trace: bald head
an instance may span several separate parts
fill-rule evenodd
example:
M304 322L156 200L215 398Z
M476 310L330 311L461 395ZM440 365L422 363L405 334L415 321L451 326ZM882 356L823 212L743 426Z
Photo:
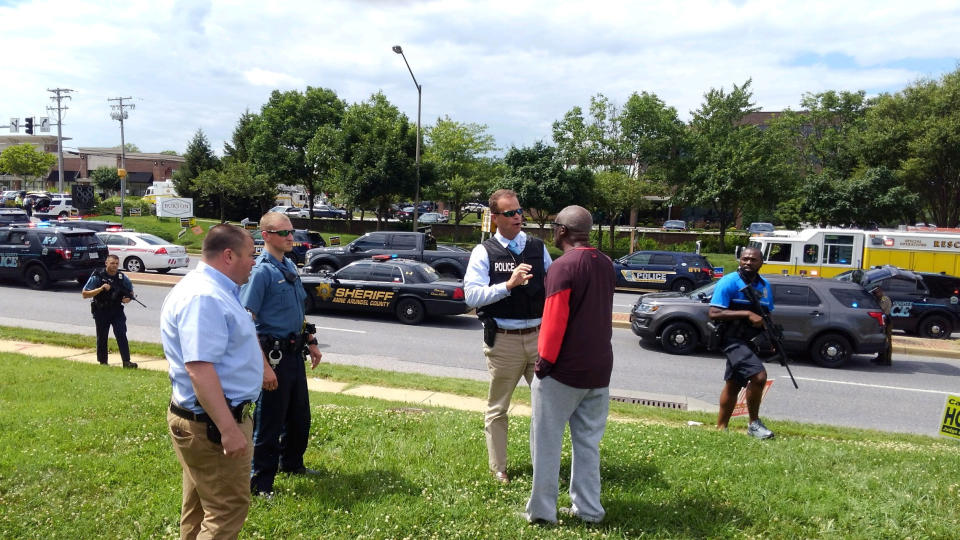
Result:
M592 217L589 211L582 207L577 205L572 205L566 207L557 214L555 222L568 228L571 232L588 233L593 226Z

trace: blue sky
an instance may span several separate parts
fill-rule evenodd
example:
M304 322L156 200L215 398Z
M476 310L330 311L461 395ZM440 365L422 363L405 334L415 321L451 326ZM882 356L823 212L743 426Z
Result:
M540 0L491 2L391 0L301 2L145 0L117 2L29 0L1 1L0 119L46 115L50 88L74 88L64 124L65 147L119 145L119 124L111 119L107 98L133 96L136 107L126 122L126 139L146 151L183 150L195 131L201 127L219 153L244 110L258 111L272 90L304 89L307 85L331 88L349 102L363 101L378 90L415 121L418 95L401 58L390 46L400 43L423 90L423 124L448 114L454 120L485 124L501 148L551 140L551 124L574 106L586 106L597 92L620 104L633 92L654 92L686 120L708 90L753 80L754 102L765 111L797 107L803 93L830 90L864 90L870 95L898 90L922 77L936 78L957 68L960 57L960 3L864 1L619 1L563 2Z

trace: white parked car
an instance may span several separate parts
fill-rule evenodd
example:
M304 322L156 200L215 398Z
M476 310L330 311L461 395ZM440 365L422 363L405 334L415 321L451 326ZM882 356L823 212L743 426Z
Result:
M305 208L300 208L293 206L275 206L268 211L273 212L277 212L285 214L289 217L298 218L309 218L309 211Z
M164 273L168 272L174 268L188 267L189 258L184 247L170 243L163 239L151 234L135 232L101 232L96 235L108 246L109 254L119 256L121 267L130 272L142 272L149 269Z
M50 199L44 198L38 198L33 210L33 214L39 218L48 219L53 219L69 217L77 217L79 213L78 209L72 206L72 199L68 197L54 196Z

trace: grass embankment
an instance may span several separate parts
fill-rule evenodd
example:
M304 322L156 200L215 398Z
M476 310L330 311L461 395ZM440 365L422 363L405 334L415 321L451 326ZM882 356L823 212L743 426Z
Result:
M771 425L778 435L773 441L757 442L739 432L719 433L707 427L687 427L684 414L632 407L634 421L611 422L602 444L603 500L609 515L603 524L591 528L566 518L554 530L527 526L518 515L531 489L526 418L513 417L510 445L512 483L502 488L487 476L481 414L432 409L340 395L311 395L313 422L306 462L323 473L318 477L278 477L276 499L254 501L244 532L244 537L447 538L718 537L955 538L960 454L954 442L923 437L826 428L784 422ZM180 470L166 433L165 406L170 394L166 373L115 369L0 353L0 535L4 538L176 537L180 499ZM354 370L359 380L380 384L362 377L376 372ZM435 379L406 376L430 387ZM569 446L564 451L564 471L569 471ZM570 504L562 483L560 504Z

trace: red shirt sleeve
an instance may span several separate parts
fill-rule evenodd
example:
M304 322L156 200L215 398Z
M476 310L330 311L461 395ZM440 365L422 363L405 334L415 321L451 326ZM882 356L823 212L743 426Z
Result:
M538 341L538 351L540 358L552 364L555 363L559 354L567 326L569 315L569 301L572 289L566 288L555 292L546 298Z

